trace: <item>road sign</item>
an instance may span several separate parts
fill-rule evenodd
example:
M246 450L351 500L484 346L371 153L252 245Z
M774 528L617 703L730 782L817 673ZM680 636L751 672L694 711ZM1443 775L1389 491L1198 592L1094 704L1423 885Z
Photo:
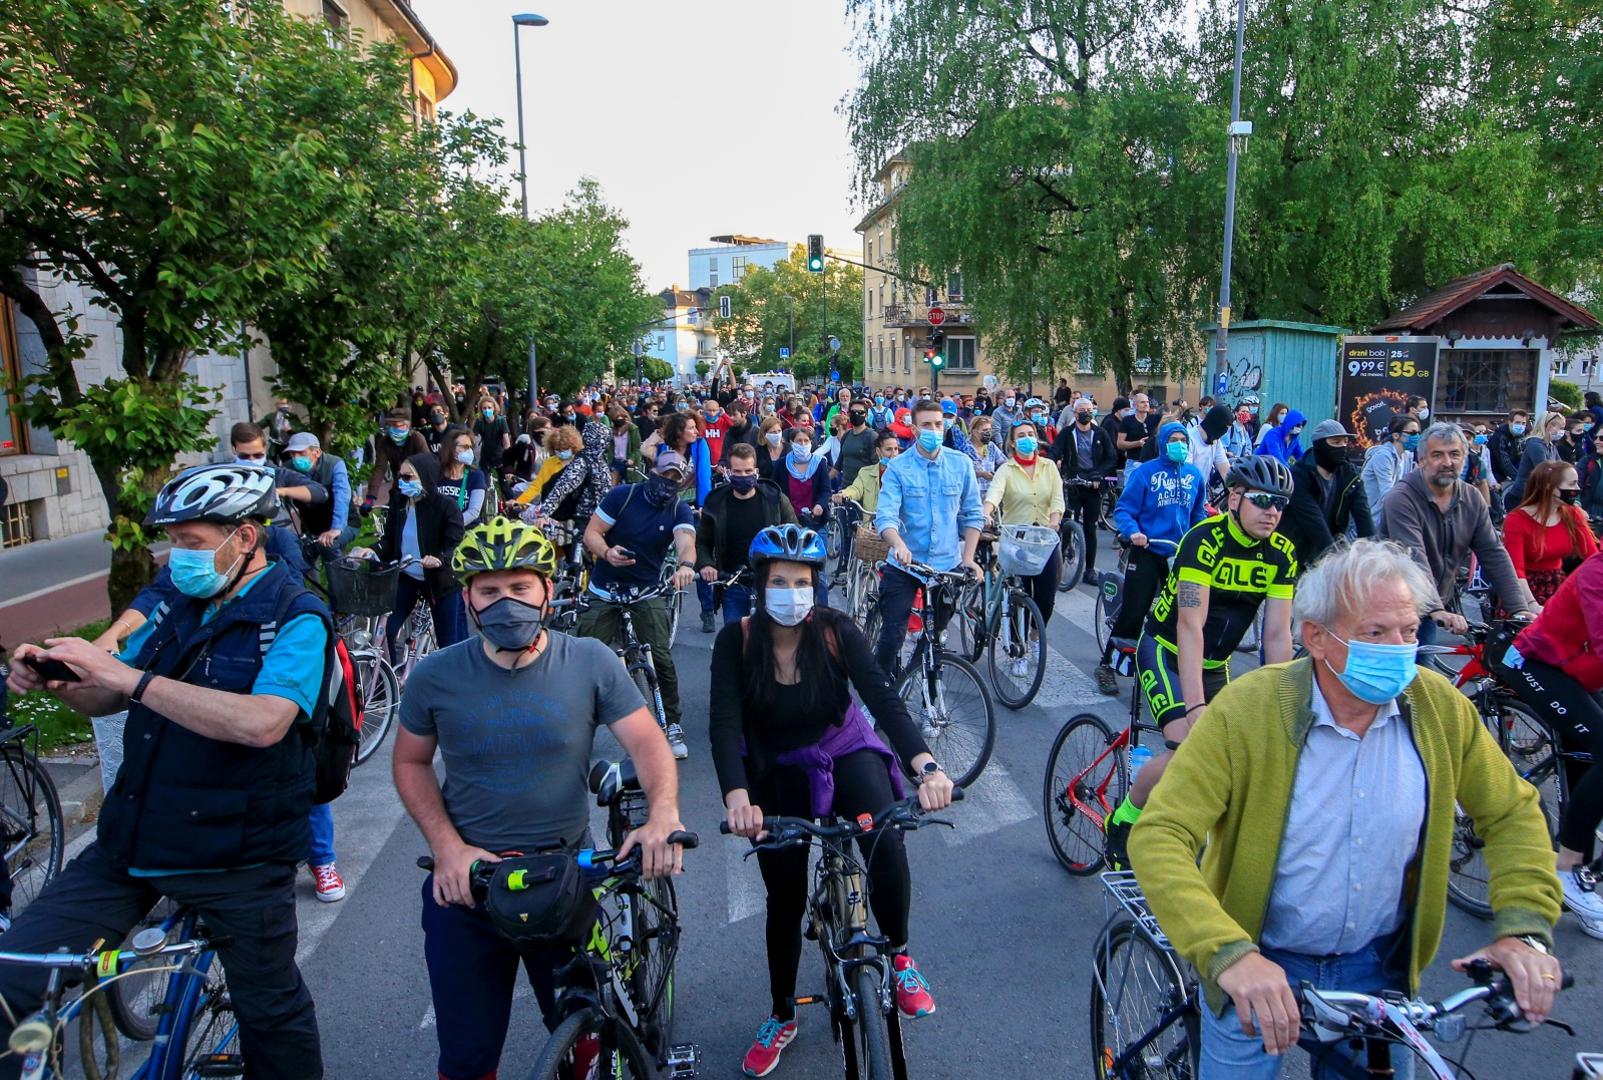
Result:
M790 355L790 349L787 347L779 347L778 352L779 357L781 360L788 359Z
M837 337L831 336L828 343L832 353L838 353L841 347L841 342Z
M929 308L928 315L929 323L933 326L940 326L945 320L946 316L944 310L937 306Z

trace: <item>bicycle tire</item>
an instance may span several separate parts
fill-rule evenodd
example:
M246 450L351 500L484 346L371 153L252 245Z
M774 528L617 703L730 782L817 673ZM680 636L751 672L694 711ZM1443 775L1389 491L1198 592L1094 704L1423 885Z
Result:
M972 664L950 651L940 649L934 658L933 687L936 700L925 702L929 687L922 662L911 665L899 680L898 691L915 723L919 724L931 751L958 786L967 787L981 774L994 749L996 730L994 708L982 677ZM959 695L957 684L972 688L972 699L978 702L977 707L965 699L962 705L954 706L951 701ZM963 715L975 711L984 717Z
M155 1037L165 1006L168 985L173 973L164 971L149 975L136 974L142 967L165 967L169 963L164 959L155 957L138 961L112 982L105 993L115 1027L128 1039L139 1042L149 1041ZM163 898L141 922L141 926L160 926L177 905L168 898ZM175 927L168 935L166 943L172 943L179 929Z
M872 964L858 967L854 977L854 990L857 1001L857 1015L856 1026L859 1040L863 1080L892 1080L893 1075L889 1031L880 970Z
M1107 655L1108 642L1112 635L1111 619L1108 613L1109 602L1106 593L1109 584L1105 582L1097 588L1093 614L1093 628L1097 643L1099 659Z
M839 514L831 514L825 531L826 551L828 558L832 560L839 559L841 553L843 538L843 530Z
M1059 530L1063 566L1058 588L1058 592L1068 592L1075 588L1080 582L1084 573L1086 556L1086 545L1089 541L1079 521L1064 517Z
M218 957L213 953L207 970L205 983L201 988L191 1015L183 1046L181 1077L191 1077L210 1055L240 1055L238 1022L226 983L226 974Z
M572 1054L579 1041L587 1035L601 1036L605 1029L619 1037L613 1051L617 1058L610 1069L605 1063L598 1070L598 1075L609 1080L657 1080L658 1071L648 1059L637 1037L623 1024L611 1024L595 1009L586 1006L568 1015L549 1036L528 1076L529 1080L570 1080L572 1073Z
M638 692L642 695L647 709L651 711L659 727L665 728L667 723L665 711L657 685L655 674L642 660L629 664L628 673Z
M684 605L685 591L676 591L669 594L665 599L668 628L667 644L670 650L676 641Z
M851 596L851 617L861 626L866 626L869 615L877 600L877 577L869 564L858 562L852 572L850 598Z
M1043 784L1042 811L1050 845L1060 864L1073 875L1087 876L1098 872L1106 861L1104 825L1078 808L1073 795L1083 804L1093 798L1102 804L1105 816L1123 799L1128 785L1127 754L1123 748L1117 749L1103 761L1107 772L1091 774L1092 783L1081 780L1077 789L1071 793L1070 784L1093 768L1098 758L1118 738L1105 722L1096 714L1084 713L1073 717L1061 727L1050 750Z
M1095 969L1090 998L1090 1032L1095 1074L1100 1080L1114 1080L1112 1066L1128 1046L1149 1033L1163 1013L1187 998L1186 984L1172 953L1156 944L1134 921L1121 918L1104 928L1095 947ZM1200 1015L1194 1007L1143 1049L1138 1062L1121 1074L1146 1080L1193 1080L1197 1077L1200 1042ZM1124 977L1133 973L1147 981L1146 987L1128 985ZM1144 989L1153 992L1143 1001L1140 991Z
M64 850L64 831L60 798L52 778L39 762L33 751L17 739L0 746L0 759L5 767L0 770L0 837L4 844L3 855L12 885L12 903L15 911L32 901L61 870Z
M1035 602L1023 590L1015 589L1009 593L1009 608L1006 628L1000 618L995 633L991 634L988 649L988 665L992 686L999 701L1007 708L1016 711L1028 706L1039 693L1046 669L1047 641L1045 620ZM1005 667L1019 660L1028 661L1032 654L1035 660L1033 674L1015 676Z
M962 585L957 592L953 613L947 625L947 635L953 646L950 650L971 663L977 664L984 653L991 633L986 602L986 582L982 579Z
M674 923L677 915L676 893L671 879L663 878L644 883L644 889L655 896L656 904L633 894L629 900L633 907L634 946L638 957L631 975L632 990L640 1011L647 1049L660 1065L664 1063L672 1042L674 1011L674 961L676 956L678 928Z
M882 612L876 595L864 621L864 633L872 649L877 649L883 622ZM904 637L903 644L896 659L894 669L886 673L894 683L899 685L903 674L907 668L914 646L910 644L914 636L910 634Z
M356 766L368 761L382 744L392 726L400 704L399 681L392 667L376 650L364 650L351 653L351 659L364 704L363 721L355 761Z

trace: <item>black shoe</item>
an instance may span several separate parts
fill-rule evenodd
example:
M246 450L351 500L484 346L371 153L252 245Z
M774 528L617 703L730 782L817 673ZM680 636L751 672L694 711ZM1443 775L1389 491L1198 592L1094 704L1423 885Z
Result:
M715 629L713 613L705 612L701 616L701 629L703 633L712 633Z
M1127 844L1133 822L1107 822L1105 848L1107 867L1111 870L1120 871L1129 869L1129 859L1127 849Z
M1095 680L1099 691L1105 695L1118 697L1120 691L1115 671L1108 665L1103 664L1098 666L1095 672Z
M1098 585L1099 580L1096 571L1089 569L1084 572L1082 579L1085 584L1093 586Z

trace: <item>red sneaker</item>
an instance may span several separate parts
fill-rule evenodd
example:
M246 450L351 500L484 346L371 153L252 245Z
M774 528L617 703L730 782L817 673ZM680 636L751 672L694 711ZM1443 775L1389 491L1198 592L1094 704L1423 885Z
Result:
M893 956L893 975L896 1004L901 1016L909 1020L933 1014L936 1008L928 983L919 971L911 957L904 953Z
M742 1068L745 1075L752 1077L763 1077L769 1075L777 1066L782 1050L796 1037L797 1023L795 1018L785 1023L772 1016L760 1027L754 1042L744 1057Z
M335 902L343 899L346 894L346 888L342 878L339 874L334 863L310 867L309 869L314 880L315 893L318 900L325 902Z
M596 1072L596 1068L600 1055L600 1040L598 1035L592 1033L582 1036L575 1045L571 1053L572 1061L572 1080L592 1080Z

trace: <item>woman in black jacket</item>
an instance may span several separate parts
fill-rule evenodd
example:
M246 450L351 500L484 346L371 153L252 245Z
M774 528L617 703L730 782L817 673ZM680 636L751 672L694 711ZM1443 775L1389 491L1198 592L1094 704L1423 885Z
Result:
M1103 492L1102 487L1116 471L1119 456L1112 438L1104 427L1095 423L1093 405L1082 397L1073 404L1074 422L1062 428L1047 453L1057 464L1064 480L1066 509L1062 527L1067 530L1077 518L1083 531L1085 559L1082 581L1095 584L1095 562L1097 543L1097 525L1101 515ZM1067 482L1071 480L1088 481L1094 486Z
M392 661L398 662L399 630L420 597L426 598L432 611L436 644L443 648L468 636L460 591L450 567L452 556L465 531L457 501L438 492L442 475L437 457L427 453L408 456L398 471L379 555L386 564L410 555L412 561L400 573L394 611L390 619Z

